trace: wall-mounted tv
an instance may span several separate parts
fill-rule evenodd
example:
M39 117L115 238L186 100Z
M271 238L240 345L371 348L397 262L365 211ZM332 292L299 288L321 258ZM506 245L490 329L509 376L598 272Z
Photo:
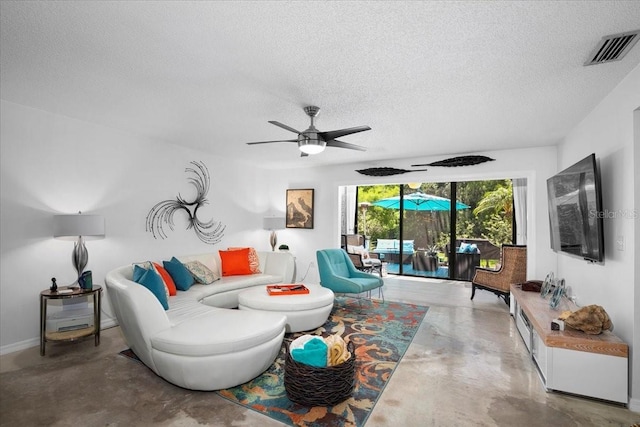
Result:
M551 237L551 246L554 251L568 254L579 257L592 262L602 262L604 258L604 245L602 203L600 177L596 162L595 154L592 154L547 180L548 205Z

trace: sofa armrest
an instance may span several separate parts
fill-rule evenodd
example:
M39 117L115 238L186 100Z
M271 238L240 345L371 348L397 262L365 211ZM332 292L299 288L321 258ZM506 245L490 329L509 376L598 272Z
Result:
M145 287L134 282L129 279L132 266L127 266L119 268L108 273L105 280L108 295L119 325L127 343L139 358L148 366L155 369L151 353L151 345L150 338L160 332L171 327L171 323L165 311L155 295Z
M263 273L271 275L280 276L283 283L293 283L295 279L295 259L291 253L283 251L270 251L272 252L264 251L259 251L258 254L260 261L260 269Z

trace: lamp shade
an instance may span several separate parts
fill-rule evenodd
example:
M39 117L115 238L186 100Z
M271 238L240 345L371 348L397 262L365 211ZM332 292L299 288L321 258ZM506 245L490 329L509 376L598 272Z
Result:
M72 254L72 262L80 280L84 269L88 262L88 253L84 243L84 239L97 239L104 238L105 234L105 221L103 216L99 215L84 215L79 212L78 214L68 215L54 215L54 238L65 240L76 240Z
M286 226L285 218L283 217L266 217L264 218L263 219L263 228L267 230L277 230L284 229Z
M85 239L99 239L105 237L105 218L101 215L69 214L71 215L54 215L54 230L53 234L54 238L66 240L76 240L80 236Z

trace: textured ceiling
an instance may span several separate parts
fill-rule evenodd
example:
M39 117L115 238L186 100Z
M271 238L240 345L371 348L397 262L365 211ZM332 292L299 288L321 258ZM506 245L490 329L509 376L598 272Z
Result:
M241 157L271 168L358 162L384 166L385 159L471 153L487 150L557 144L576 124L640 62L640 43L622 61L587 67L582 65L602 36L640 28L640 1L402 2L270 2L19 2L1 1L1 96L4 100L116 128L144 136L231 157ZM295 138L293 134L266 122L273 119L303 131L309 123L302 109L306 104L322 107L315 125L323 131L368 124L373 130L348 136L340 140L366 146L367 152L330 148L318 155L300 159L295 143L248 146L244 142Z

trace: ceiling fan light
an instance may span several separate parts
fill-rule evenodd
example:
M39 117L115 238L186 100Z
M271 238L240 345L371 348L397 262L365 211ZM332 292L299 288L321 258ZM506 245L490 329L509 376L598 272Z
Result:
M326 143L317 139L305 138L304 139L300 138L298 144L299 150L306 154L311 155L321 153L326 148Z
M299 148L301 152L311 155L320 153L324 151L325 147L320 145L315 145L308 144L304 145L301 145Z

